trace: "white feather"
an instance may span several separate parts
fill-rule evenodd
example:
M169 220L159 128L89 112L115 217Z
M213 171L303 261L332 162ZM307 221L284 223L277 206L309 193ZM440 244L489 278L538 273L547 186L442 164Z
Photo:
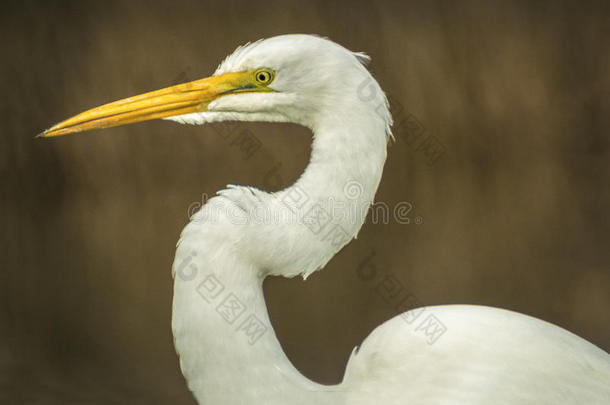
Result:
M275 70L274 93L229 95L210 104L209 112L172 117L177 122L196 124L229 120L294 122L312 129L314 136L311 159L306 171L293 186L273 194L249 187L230 186L211 199L192 219L181 235L173 268L175 281L172 327L183 373L199 404L423 404L610 404L610 356L591 344L556 326L522 315L498 309L470 306L423 307L396 317L377 328L350 358L343 383L328 387L310 381L298 372L285 356L269 321L261 284L266 275L307 276L324 265L360 230L379 183L385 159L391 119L384 93L362 64L368 57L354 53L326 39L307 35L287 35L260 41L239 48L222 62L215 74L266 67ZM441 326L446 329L440 339L425 328ZM312 220L312 213L326 213L323 227ZM226 311L229 303L236 312Z

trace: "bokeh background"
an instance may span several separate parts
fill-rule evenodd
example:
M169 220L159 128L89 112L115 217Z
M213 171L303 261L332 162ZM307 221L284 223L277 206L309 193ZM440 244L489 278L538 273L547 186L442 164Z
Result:
M377 325L398 313L397 298L388 298L378 287L380 282L400 282L399 296L410 295L418 305L473 303L512 309L551 321L610 351L610 52L610 3L498 1L427 2L231 1L177 1L167 2L8 2L3 5L0 20L1 66L0 191L0 404L195 404L180 374L170 331L172 284L170 270L176 242L191 210L228 182L276 190L293 182L307 165L311 133L296 125L240 124L227 134L222 126L191 127L160 121L48 140L32 138L41 130L84 109L124 97L209 75L224 56L245 42L284 33L316 33L372 56L375 75L391 98L397 126L377 199L391 207L410 205L409 223L373 221L323 270L307 280L268 279L265 288L272 320L288 356L306 376L323 383L339 382L350 351ZM358 274L364 267L378 271L371 281ZM236 140L245 136L259 146L253 149Z

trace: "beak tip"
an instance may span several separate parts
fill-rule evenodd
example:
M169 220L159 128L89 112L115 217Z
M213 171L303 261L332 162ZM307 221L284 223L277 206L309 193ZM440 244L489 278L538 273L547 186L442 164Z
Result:
M39 133L34 137L36 138L45 138L47 137L47 133L50 132L50 129L47 129Z

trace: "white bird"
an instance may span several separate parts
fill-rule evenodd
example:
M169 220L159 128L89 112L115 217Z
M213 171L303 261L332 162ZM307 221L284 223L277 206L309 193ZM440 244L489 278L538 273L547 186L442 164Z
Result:
M294 122L312 130L313 144L309 166L294 185L273 194L252 187L228 186L196 213L181 235L174 263L173 333L182 371L199 404L423 404L610 404L610 355L592 344L556 326L515 312L480 306L454 305L418 308L391 319L375 329L351 355L342 383L328 387L305 378L288 360L270 324L262 288L263 279L270 275L306 277L323 266L359 232L380 181L392 122L385 95L363 64L369 58L316 35L282 35L240 47L222 62L212 77L121 100L87 111L50 128L39 136L48 137L158 118L193 124L224 121Z

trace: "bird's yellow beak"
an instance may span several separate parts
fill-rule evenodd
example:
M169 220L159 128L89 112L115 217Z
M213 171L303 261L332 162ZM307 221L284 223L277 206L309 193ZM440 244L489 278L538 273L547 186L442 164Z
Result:
M197 112L207 111L208 104L222 96L242 92L268 92L273 91L257 81L257 71L246 71L248 72L229 73L185 83L127 98L110 103L88 110L57 124L38 135L40 137L52 137L95 129L112 127L121 125Z

